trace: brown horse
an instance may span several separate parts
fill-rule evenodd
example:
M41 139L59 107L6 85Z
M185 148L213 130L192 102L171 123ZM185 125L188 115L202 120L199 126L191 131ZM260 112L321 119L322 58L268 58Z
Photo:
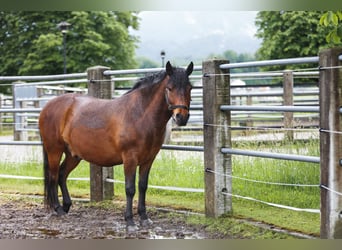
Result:
M79 163L82 159L100 166L112 166L120 164L124 165L126 200L125 220L128 228L136 228L133 218L132 201L135 194L135 179L137 166L139 166L139 178L138 187L139 191L138 208L141 225L152 224L146 213L145 199L150 169L153 162L162 145L168 120L172 117L178 126L186 126L189 116L189 108L192 88L188 77L193 71L192 61L187 68L175 68L168 62L164 71L144 78L137 82L133 88L121 97L111 100L103 100L75 94L66 94L55 98L48 102L41 112L39 119L39 125L41 137L43 144L45 191L45 204L56 211L58 215L66 214L69 210L72 203L69 194L66 181L69 174ZM63 206L60 205L58 197L58 184L61 190L63 199ZM61 164L63 152L65 156Z

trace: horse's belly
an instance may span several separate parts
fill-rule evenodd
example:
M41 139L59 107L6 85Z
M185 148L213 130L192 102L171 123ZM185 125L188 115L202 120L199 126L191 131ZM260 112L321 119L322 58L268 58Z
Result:
M69 149L72 154L73 155L92 163L103 166L111 166L115 165L122 164L122 158L120 153L118 153L114 146L108 139L104 138L99 135L94 135L88 134L85 140L80 139L80 137L76 136L69 145Z
M113 153L109 154L107 154L103 152L91 152L85 151L83 152L79 152L81 153L77 156L80 157L82 159L94 164L101 166L112 166L122 164L122 160L120 156L121 155L114 155Z
M104 166L108 167L117 165L122 164L122 160L120 158L114 157L107 157L109 158L103 157L99 158L97 157L93 157L88 155L84 158L83 159L89 162L99 166Z

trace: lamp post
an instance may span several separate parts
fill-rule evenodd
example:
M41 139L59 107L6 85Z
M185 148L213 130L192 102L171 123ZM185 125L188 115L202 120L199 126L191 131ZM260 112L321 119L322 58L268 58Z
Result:
M66 34L68 31L68 29L71 24L65 21L60 22L57 26L60 30L62 32L63 38L63 52L64 68L64 73L65 75L67 71L66 68Z
M163 69L164 67L164 62L165 56L166 54L164 50L163 49L160 53L160 54L162 61L162 65L161 65Z

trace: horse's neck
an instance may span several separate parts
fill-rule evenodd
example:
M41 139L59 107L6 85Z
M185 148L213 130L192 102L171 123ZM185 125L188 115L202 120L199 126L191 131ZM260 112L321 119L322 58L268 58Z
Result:
M166 83L162 82L161 83L151 87L151 88L144 89L144 94L141 94L141 98L143 98L143 102L145 106L144 108L145 114L143 115L149 116L153 119L155 119L156 124L160 124L160 126L165 127L172 114L168 109L165 98L165 84ZM148 93L148 95L145 94Z

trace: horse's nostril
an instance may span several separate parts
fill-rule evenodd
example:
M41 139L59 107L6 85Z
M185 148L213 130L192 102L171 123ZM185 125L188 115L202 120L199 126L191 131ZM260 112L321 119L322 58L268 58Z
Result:
M187 123L189 116L190 115L185 115L180 113L176 113L178 114L175 114L173 118L174 118L174 120L178 126L185 126Z

